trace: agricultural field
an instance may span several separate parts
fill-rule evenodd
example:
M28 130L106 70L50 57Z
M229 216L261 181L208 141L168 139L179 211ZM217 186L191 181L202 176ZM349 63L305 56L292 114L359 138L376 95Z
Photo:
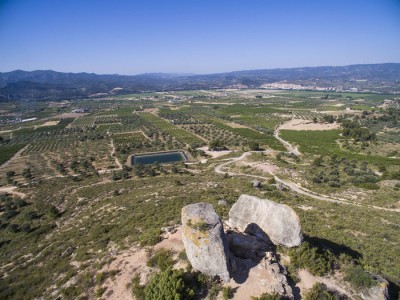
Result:
M144 119L152 124L156 128L161 130L165 132L176 139L181 143L190 145L195 144L200 145L204 143L204 141L198 137L176 126L165 120L158 117L153 114L149 113L141 113L140 116Z
M162 228L180 225L181 210L184 205L202 201L211 203L222 218L227 219L229 210L241 194L248 194L290 205L299 216L307 245L296 250L306 252L299 260L315 255L320 260L328 259L320 276L333 279L355 267L363 274L377 274L390 282L390 295L397 295L400 288L400 143L399 134L400 110L378 106L390 95L300 91L284 91L231 89L227 90L178 91L112 95L103 98L72 100L61 104L37 103L33 109L20 105L7 109L11 113L20 110L38 118L33 122L0 125L0 251L2 258L0 269L0 299L42 298L81 299L106 298L112 294L113 279L122 278L130 296L136 273L120 266L110 269L114 262L144 252L144 262L154 254L154 246L164 239ZM185 151L189 161L170 164L128 165L128 155L177 149ZM315 266L311 261L291 262L284 261L295 287L300 268L315 272ZM293 258L293 251L278 247L278 254ZM293 122L308 124L304 128L288 129ZM88 113L75 115L70 112L78 108L86 108ZM184 254L174 253L176 262L184 264ZM149 278L160 270L152 267L147 270ZM346 289L353 283L344 281L344 275L340 279ZM261 182L256 189L251 182L256 179ZM210 152L212 145L224 146ZM356 113L348 112L350 106Z

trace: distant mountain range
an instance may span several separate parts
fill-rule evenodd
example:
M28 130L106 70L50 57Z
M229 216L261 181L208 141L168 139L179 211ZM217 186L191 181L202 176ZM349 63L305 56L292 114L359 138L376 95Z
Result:
M315 89L365 91L381 93L400 93L400 63L388 63L386 64L367 64L332 67L331 66L237 71L233 72L203 75L152 73L131 76L121 75L99 75L91 73L63 73L50 70L26 71L18 70L10 72L0 73L0 101L56 100L65 99L76 99L117 93L121 94L136 93L152 91L235 88L258 88L262 86L269 86L273 83L278 83L300 86L306 89Z

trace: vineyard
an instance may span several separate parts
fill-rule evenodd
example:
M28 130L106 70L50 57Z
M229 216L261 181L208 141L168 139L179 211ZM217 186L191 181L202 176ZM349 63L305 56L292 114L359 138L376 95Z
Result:
M126 161L129 155L138 153L155 151L166 150L168 147L168 142L164 143L154 135L154 139L150 139L144 136L143 132L133 132L131 133L113 134L112 137L117 155L118 159L122 162Z
M255 115L243 114L239 116L232 118L233 121L239 124L245 125L250 127L258 131L271 132L272 132L277 125L287 120L289 118L273 114L259 114Z
M236 134L232 132L218 127L212 124L193 124L191 125L181 125L185 130L202 137L204 140L209 141L220 140L224 145L231 146L239 146L244 144L247 142L241 136Z
M98 115L100 116L95 116L94 125L106 125L117 124L121 124L122 126L121 119L118 115Z
M84 128L93 127L94 125L95 120L95 116L81 116L83 117L76 118L70 125L71 128Z
M181 128L175 126L169 122L154 115L150 113L141 113L140 116L144 119L152 124L156 128L165 132L178 140L180 143L185 144L193 145L194 144L201 145L205 143L203 140Z
M275 150L284 151L285 149L281 143L276 139L272 136L272 132L268 131L268 133L259 132L249 128L234 128L225 124L225 123L215 118L208 118L208 122L214 125L219 128L229 131L239 136L244 140L241 144L246 144L250 141L254 141L258 142L262 146L267 146Z
M324 121L323 116L324 118L324 114L316 112L302 111L293 111L292 114L293 114L293 118L298 119L310 120L314 120L319 122L323 122Z

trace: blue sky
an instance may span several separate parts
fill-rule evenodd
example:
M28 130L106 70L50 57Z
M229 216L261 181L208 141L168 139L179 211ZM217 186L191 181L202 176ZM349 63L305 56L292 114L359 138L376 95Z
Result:
M151 72L213 73L237 70L368 63L400 62L400 0L242 0L164 0L160 1L104 0L0 0L0 71L50 69L66 72L82 72L132 74Z

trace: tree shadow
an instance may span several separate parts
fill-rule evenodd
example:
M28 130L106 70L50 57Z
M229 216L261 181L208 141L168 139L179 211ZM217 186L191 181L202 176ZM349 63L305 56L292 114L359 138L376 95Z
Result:
M336 256L338 257L339 255L343 253L349 256L354 259L358 260L362 258L362 254L355 250L354 250L347 246L343 244L339 244L329 240L321 238L304 235L304 241L311 243L309 244L318 248L329 250Z

